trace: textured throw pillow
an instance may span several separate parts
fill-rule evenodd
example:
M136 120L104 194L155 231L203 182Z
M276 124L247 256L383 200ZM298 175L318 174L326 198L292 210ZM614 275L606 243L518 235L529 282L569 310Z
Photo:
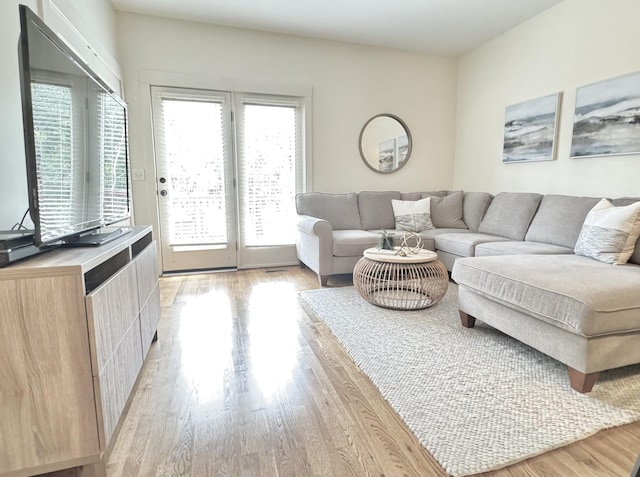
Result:
M414 232L420 232L429 229L433 229L434 227L431 221L430 202L430 197L415 201L404 201L392 199L392 204L395 220L395 226L396 230L400 230Z
M633 252L637 240L640 234L640 202L621 207L616 207L606 199L602 199L591 210L587 215L574 249L576 254L593 258L606 263L619 264L625 264Z

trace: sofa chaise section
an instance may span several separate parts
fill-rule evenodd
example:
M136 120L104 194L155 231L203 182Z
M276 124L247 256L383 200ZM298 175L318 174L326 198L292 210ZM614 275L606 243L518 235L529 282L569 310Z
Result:
M459 306L463 326L473 327L476 318L569 366L570 385L580 392L589 392L601 371L640 362L640 296L638 292L640 281L640 266L632 263L616 266L599 262L590 258L572 254L550 255L490 256L458 259L455 263L451 277L459 284Z

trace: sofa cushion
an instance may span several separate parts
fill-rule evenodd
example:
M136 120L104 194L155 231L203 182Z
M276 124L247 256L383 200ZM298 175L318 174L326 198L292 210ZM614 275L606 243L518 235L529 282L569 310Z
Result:
M588 337L640 330L640 295L637 291L640 278L640 266L632 265L613 267L583 256L569 255L533 255L463 258L456 261L453 268L452 277L460 286L468 288L482 296L576 334Z
M478 228L478 232L505 237L514 240L523 240L543 195L532 193L499 193L492 200Z
M478 244L475 249L475 256L510 255L539 254L555 255L556 254L574 254L573 248L565 247L546 243L529 241L500 241L498 242L491 242Z
M603 199L591 209L586 218L575 247L575 254L587 256L606 263L617 264L625 264L633 254L636 243L640 234L640 201L626 206L615 207L608 199Z
M525 236L526 241L547 243L564 247L574 248L586 216L591 209L599 200L598 198L577 197L558 195L545 195L542 199L538 209Z
M429 250L434 251L436 250L435 245L435 237L439 235L450 233L471 233L471 231L467 229L445 228L435 228L420 232L419 234L422 239L422 248ZM398 244L399 244L402 237L400 236L398 239Z
M412 201L392 200L392 207L395 218L395 229L403 231L416 232L434 228L431 220L430 205L430 197L416 201Z
M640 198L636 197L625 197L616 199L612 200L612 202L615 206L623 206L640 201ZM640 264L640 237L636 243L634 251L632 255L629 260L629 263Z
M395 229L394 215L391 200L401 200L401 193L396 191L363 191L358 194L358 203L361 227L363 230L378 229Z
M467 227L474 232L477 232L480 224L493 198L491 194L484 192L465 192L463 196L463 219Z
M362 256L364 251L369 248L377 246L379 235L371 232L359 230L334 230L332 234L333 242L333 255L339 257L345 257Z
M430 191L422 192L422 196L421 198L433 197L434 196L439 197L443 197L447 195L448 195L449 191L447 190L440 190L438 191Z
M401 196L401 200L408 201L414 201L419 200L423 198L423 192L411 192L409 193L402 193Z
M338 230L361 229L357 198L357 194L353 193L345 193L341 194L335 193L313 192L296 194L296 209L298 214L321 218L330 222L334 230Z
M454 191L445 196L432 196L430 205L431 209L431 219L434 227L439 228L443 228L466 229L467 227L463 219L463 191Z
M475 255L475 247L479 244L488 242L505 241L509 239L502 237L489 235L470 232L471 233L463 233L458 232L454 233L446 233L435 236L435 242L437 250L464 257L471 257Z
M416 192L402 193L401 200L413 200L411 201L419 200L425 198L429 196L443 196L447 195L448 191L446 190L439 190L441 191Z

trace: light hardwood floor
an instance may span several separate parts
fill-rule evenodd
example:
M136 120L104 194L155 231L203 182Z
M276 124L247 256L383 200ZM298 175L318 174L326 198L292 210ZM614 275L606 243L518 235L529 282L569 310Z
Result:
M138 386L107 462L108 476L400 476L446 476L445 472L419 443L370 382L351 361L324 324L309 317L299 305L297 291L318 288L316 276L307 269L292 267L273 270L254 270L161 278L162 315L158 342L153 345L140 376ZM601 432L590 438L499 471L481 474L486 477L529 476L628 476L640 449L640 422ZM330 286L351 285L349 275L330 280Z

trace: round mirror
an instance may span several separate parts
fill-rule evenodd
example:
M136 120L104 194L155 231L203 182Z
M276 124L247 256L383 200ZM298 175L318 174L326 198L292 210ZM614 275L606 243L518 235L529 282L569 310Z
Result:
M359 148L362 159L369 168L379 173L392 173L405 165L411 153L412 147L412 140L410 132L406 124L397 116L385 113L377 115L368 120L363 127L359 139Z

